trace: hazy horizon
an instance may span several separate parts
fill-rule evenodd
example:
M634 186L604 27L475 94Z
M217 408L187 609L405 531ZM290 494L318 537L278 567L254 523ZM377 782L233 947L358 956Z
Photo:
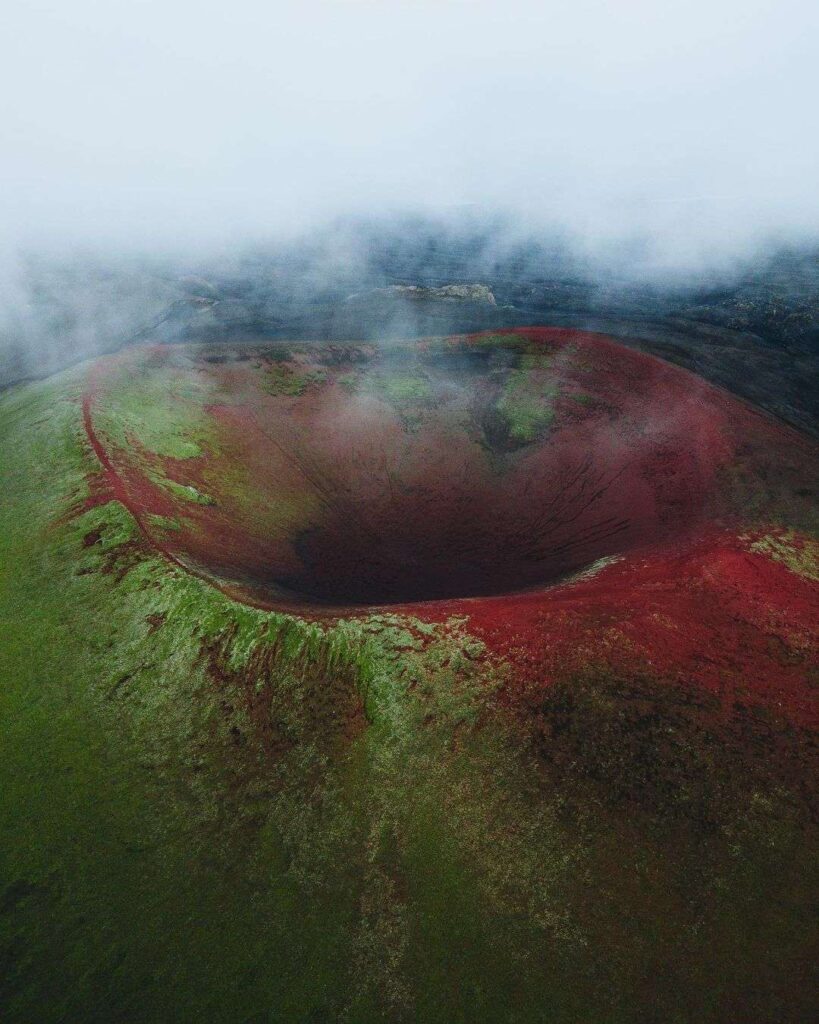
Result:
M6 9L2 70L3 249L92 246L126 249L208 247L215 251L308 232L340 216L388 216L404 210L443 220L499 216L522 232L563 233L582 251L603 253L632 238L647 240L653 262L673 269L738 259L759 246L819 239L819 202L816 197L819 142L811 114L819 77L813 54L819 9L805 0L769 2L574 3L571 9L531 2L378 2L367 0L324 0L275 6L243 0L227 8L211 3L12 0Z

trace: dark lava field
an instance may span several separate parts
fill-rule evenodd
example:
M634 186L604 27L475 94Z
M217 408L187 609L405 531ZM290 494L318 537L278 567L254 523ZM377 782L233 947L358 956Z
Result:
M613 253L603 261L581 258L560 239L550 244L522 240L499 244L497 230L448 230L419 218L397 223L353 222L297 243L248 251L231 261L164 257L110 260L89 257L30 260L23 285L31 299L7 329L8 337L0 350L0 387L42 371L43 362L50 373L75 359L146 340L231 342L236 339L351 340L378 341L525 326L562 326L599 332L693 371L809 433L819 433L819 399L814 382L819 374L819 253L812 249L774 250L708 271L664 273L651 264L641 273L639 249Z

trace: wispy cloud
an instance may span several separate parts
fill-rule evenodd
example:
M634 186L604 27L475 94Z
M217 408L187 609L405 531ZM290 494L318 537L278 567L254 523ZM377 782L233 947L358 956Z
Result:
M440 212L469 203L567 227L592 243L640 229L698 248L745 244L761 232L805 233L819 229L815 183L819 162L819 137L812 127L819 72L812 44L819 30L819 9L809 0L714 0L536 2L308 0L293 3L87 0L7 0L0 58L0 149L4 181L0 210L7 233L32 240L122 238L153 244L187 239L262 237L340 213L411 207Z

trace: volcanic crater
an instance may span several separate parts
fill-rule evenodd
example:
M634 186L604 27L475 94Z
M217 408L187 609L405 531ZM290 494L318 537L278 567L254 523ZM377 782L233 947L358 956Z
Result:
M116 484L146 533L169 556L266 606L322 610L405 604L518 593L546 588L611 558L685 542L722 517L737 514L737 464L758 449L771 458L778 426L688 372L595 335L561 329L527 329L510 332L377 345L341 344L248 344L231 348L164 346L142 348L98 363L86 399L86 422Z

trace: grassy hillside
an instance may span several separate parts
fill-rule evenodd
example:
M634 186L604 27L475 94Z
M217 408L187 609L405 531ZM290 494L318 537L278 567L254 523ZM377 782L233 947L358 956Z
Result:
M399 615L375 615L325 626L239 604L155 553L119 501L88 502L99 467L84 434L80 399L86 367L0 395L0 1001L4 1022L155 1022L372 1021L486 1022L801 1021L809 1018L814 834L802 785L804 734L772 717L759 728L648 677L636 683L591 670L524 719L498 699L509 681L510 666L487 652L463 616L434 624Z

